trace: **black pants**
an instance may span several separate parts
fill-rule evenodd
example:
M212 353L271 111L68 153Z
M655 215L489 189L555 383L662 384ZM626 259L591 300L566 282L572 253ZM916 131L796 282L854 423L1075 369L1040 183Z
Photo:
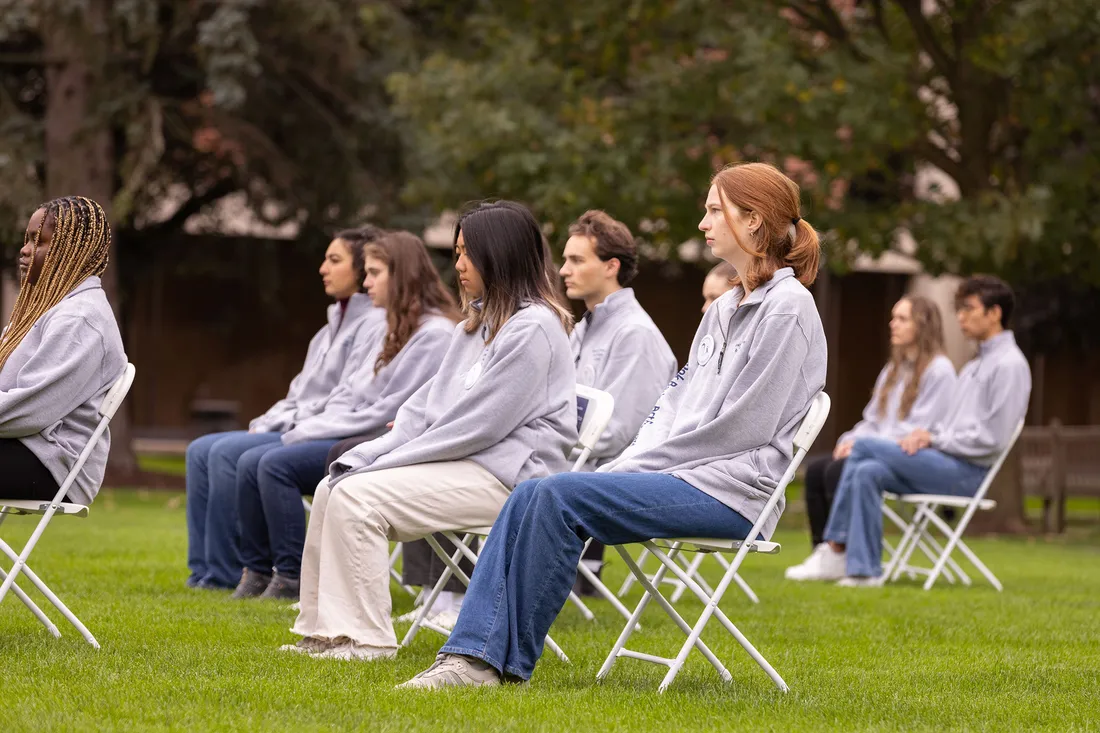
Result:
M52 500L58 491L59 486L49 471L21 441L16 439L0 439L0 498L16 500Z
M434 586L447 567L425 540L402 543L402 581L404 585L430 588ZM333 446L326 459L326 465L331 465L339 456L363 442L373 439L376 435L370 436L357 436L342 441ZM464 592L466 588L459 579L453 576L444 587L445 591ZM453 552L454 545L440 533L433 536L445 551ZM473 571L473 565L465 558L460 564L460 568L469 576ZM470 545L476 553L478 544L476 540Z
M823 540L824 531L846 459L835 460L830 456L816 459L808 463L806 468L804 493L813 546L820 544Z

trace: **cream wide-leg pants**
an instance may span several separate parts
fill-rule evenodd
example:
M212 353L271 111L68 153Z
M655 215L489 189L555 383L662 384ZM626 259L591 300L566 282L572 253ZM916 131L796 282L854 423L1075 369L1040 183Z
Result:
M493 474L468 460L414 465L354 475L342 480L330 489L323 479L315 491L305 541L300 582L300 612L291 631L300 635L328 639L347 637L360 644L396 650L397 639L392 625L389 566L389 541L412 541L442 530L493 524L510 492Z

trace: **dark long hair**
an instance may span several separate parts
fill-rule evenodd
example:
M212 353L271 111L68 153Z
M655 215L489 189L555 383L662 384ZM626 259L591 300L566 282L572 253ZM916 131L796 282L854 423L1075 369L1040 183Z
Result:
M364 250L365 246L377 241L386 234L385 230L370 224L365 224L359 227L337 231L332 238L344 241L352 257L352 264L359 286L359 292L366 292L363 284L365 277L365 257Z
M374 370L376 374L401 351L418 328L422 317L435 311L457 323L462 318L453 295L447 290L431 261L425 245L420 238L406 231L389 232L363 249L364 258L373 257L386 263L389 276L386 309L388 328L382 350L375 363Z
M929 365L937 356L944 353L944 332L942 318L938 307L930 299L917 295L907 295L901 299L910 303L912 318L916 327L916 336L915 340L916 356L912 364L912 370L903 392L898 411L898 419L907 417L919 394L919 387L922 376ZM877 408L880 416L885 416L889 394L893 390L901 376L902 367L907 361L904 348L897 347L893 349L886 378L881 391L877 398Z
M536 219L526 207L512 201L498 201L478 205L461 216L455 226L453 241L456 246L459 234L463 235L467 256L485 284L480 308L473 308L464 293L462 300L463 314L467 317L466 332L473 333L484 325L488 327L488 341L492 340L504 324L524 302L543 303L555 311L567 333L572 329L573 317L554 291L549 270L550 256L549 249Z

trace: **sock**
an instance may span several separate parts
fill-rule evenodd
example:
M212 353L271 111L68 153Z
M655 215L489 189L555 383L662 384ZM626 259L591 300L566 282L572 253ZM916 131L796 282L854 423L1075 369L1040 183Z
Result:
M599 560L587 559L582 559L581 561L583 565L589 569L594 573L598 573L601 568L603 563Z

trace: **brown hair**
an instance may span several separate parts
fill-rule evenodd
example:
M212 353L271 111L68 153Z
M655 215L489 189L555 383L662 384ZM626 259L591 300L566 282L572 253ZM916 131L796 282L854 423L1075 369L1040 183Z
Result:
M594 240L596 256L603 261L618 259L620 266L617 276L619 285L625 287L633 280L637 273L637 249L634 237L626 225L600 210L588 210L568 228L569 235L581 235Z
M799 281L808 287L816 279L820 257L820 244L817 232L800 214L800 190L797 184L772 165L763 163L731 164L714 175L712 181L723 203L723 214L739 246L752 257L746 272L738 273L733 282L752 290L771 279L778 269L791 266ZM729 206L735 206L743 215L754 211L761 217L761 225L753 234L751 243L741 241L730 219Z
M477 307L463 293L462 306L467 319L465 329L467 333L474 333L485 324L488 330L486 342L491 342L506 322L526 302L542 303L549 307L557 316L566 334L572 330L573 316L563 303L552 281L557 279L550 268L551 258L549 247L533 214L523 205L508 200L481 204L463 214L455 225L453 242L456 246L459 234L463 236L467 258L483 279L485 291Z
M352 266L359 285L359 292L366 292L363 283L365 276L365 262L364 247L368 244L375 242L387 232L381 228L371 224L365 224L357 228L348 229L337 231L333 236L333 240L339 240L343 242L351 255L352 259Z
M445 287L428 254L426 247L420 238L406 231L388 232L363 248L363 258L372 257L385 262L388 268L388 301L385 305L388 328L381 351L374 366L375 375L401 351L419 327L422 316L435 311L457 323L461 318L455 299Z
M46 213L34 235L31 258L33 264L42 231L48 220L54 224L53 238L37 280L34 284L29 283L30 267L22 279L18 296L7 327L0 343L0 370L41 316L59 303L78 285L89 277L101 275L107 267L111 245L111 229L103 208L96 202L84 197L72 196L53 200L38 207Z
M916 336L915 343L917 354L911 365L912 369L902 395L898 413L899 418L907 417L919 394L920 381L929 364L939 355L944 354L944 332L942 318L938 308L930 299L917 295L907 295L898 302L909 301L911 308L911 314L916 327ZM908 363L903 348L895 347L892 352L886 378L881 390L877 397L877 408L880 416L886 415L888 396L894 388L901 377L902 367Z

